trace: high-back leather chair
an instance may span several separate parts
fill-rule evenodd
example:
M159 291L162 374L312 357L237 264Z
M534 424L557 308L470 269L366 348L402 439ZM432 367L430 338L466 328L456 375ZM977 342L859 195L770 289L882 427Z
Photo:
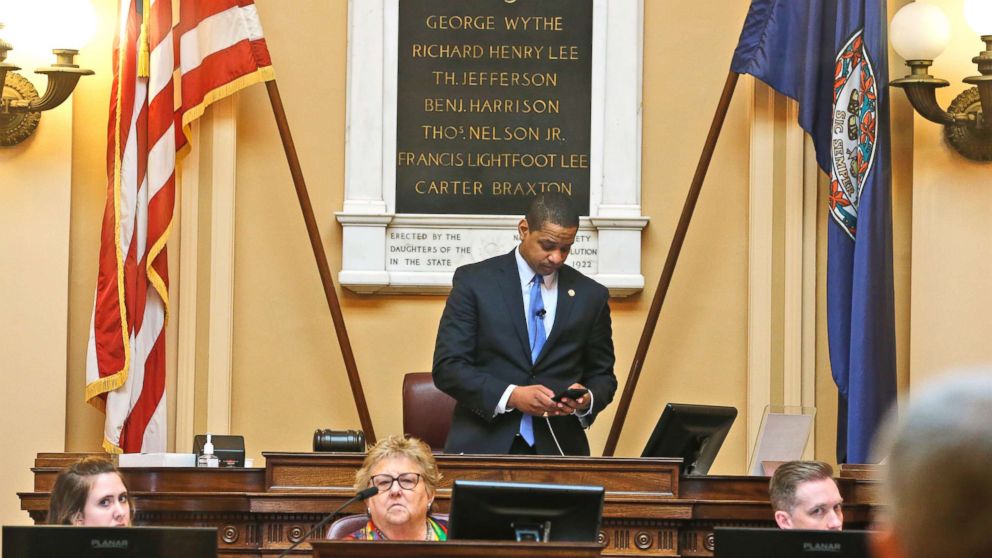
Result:
M403 385L403 429L405 434L419 438L428 444L436 452L442 451L451 426L452 413L455 405L455 400L435 387L430 372L414 372L405 375Z
M369 516L365 514L355 514L341 517L332 522L327 531L326 535L326 539L339 540L348 535L364 527L369 520Z
M364 527L369 520L369 516L365 514L356 514L344 516L332 522L327 531L326 535L326 539L335 540L339 540L348 535ZM448 514L433 514L432 517L445 521L448 521Z

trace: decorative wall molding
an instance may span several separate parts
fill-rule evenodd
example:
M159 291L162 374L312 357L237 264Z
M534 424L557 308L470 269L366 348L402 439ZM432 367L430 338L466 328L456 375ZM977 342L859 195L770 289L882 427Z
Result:
M237 168L237 104L238 94L234 94L213 104L211 189L212 195L211 205L209 307L207 382L207 405L206 430L214 434L229 434L231 426L233 339L235 227L235 196Z
M816 304L817 196L818 169L811 140L798 123L799 105L793 100L785 98L786 112L784 123L784 154L785 180L784 197L783 334L783 405L795 407L815 407ZM804 458L813 459L815 444L815 427L808 441Z
M513 237L519 216L465 215L412 215L395 213L395 191L398 0L349 0L349 28L345 195L343 210L335 214L343 229L341 285L357 293L443 293L450 289L452 272L456 266L510 250L516 243ZM641 142L641 96L643 45L643 0L593 0L592 116L590 154L590 216L582 222L576 248L587 250L579 269L608 287L614 296L627 296L644 288L640 257L641 233L648 220L640 208ZM404 257L391 242L409 238L419 243L421 233L433 242L435 234L442 235L430 247L431 266L419 257ZM574 252L569 263L580 260ZM391 235L398 230L405 238Z
M200 143L199 139L200 121L196 119L191 126L190 151L180 164L179 199L180 237L179 262L177 328L177 360L175 434L175 452L191 452L194 433L195 404L196 352L198 249L199 237L198 217L199 197Z
M801 378L799 404L804 407L816 407L816 356L817 286L819 282L817 271L817 256L819 239L817 235L819 182L824 177L816 163L815 152L811 138L803 132L802 137L803 144L802 153L804 162L802 170L802 229L796 233L801 235L802 252L801 260L794 263L802 267L802 290L795 295L801 298L801 354L798 359ZM816 432L815 426L810 435L804 455L804 459L814 459ZM790 104L791 110L798 112L798 105Z
M746 416L747 464L751 461L765 407L771 403L772 364L773 274L774 229L773 225L775 158L775 94L768 86L747 75L743 82L748 100L750 131L750 150L748 232L748 326L747 411Z
M771 404L799 407L815 407L817 209L816 205L818 170L810 141L798 123L798 104L748 76L750 138L748 333L748 387L747 420L748 463L753 452L765 406ZM777 379L774 372L781 368L781 397L772 391ZM809 458L813 456L814 438L812 432L804 456ZM781 250L781 277L776 277L776 250ZM777 311L781 311L781 340L774 326Z

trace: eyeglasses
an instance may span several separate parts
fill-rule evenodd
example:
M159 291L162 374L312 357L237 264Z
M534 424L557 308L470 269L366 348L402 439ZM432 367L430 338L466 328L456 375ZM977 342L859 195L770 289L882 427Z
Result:
M408 490L414 490L419 483L421 476L419 473L408 472L395 476L384 474L373 475L370 480L370 486L375 486L380 493L389 491L392 487L394 482L398 482L401 489Z

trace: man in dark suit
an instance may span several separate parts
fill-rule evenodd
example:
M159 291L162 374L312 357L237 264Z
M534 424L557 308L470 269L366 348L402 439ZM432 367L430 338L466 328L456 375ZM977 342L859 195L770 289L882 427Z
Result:
M445 451L451 453L589 455L590 451L584 430L611 401L618 385L613 370L615 360L607 289L564 263L574 241L580 219L567 195L547 192L535 198L518 228L521 243L510 253L458 268L439 326L433 364L434 384L457 400ZM585 395L553 401L553 397L570 387L589 390Z

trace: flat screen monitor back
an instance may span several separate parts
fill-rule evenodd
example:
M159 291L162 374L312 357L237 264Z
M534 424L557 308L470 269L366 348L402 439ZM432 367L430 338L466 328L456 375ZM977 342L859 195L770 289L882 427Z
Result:
M604 490L601 486L588 486L455 480L453 487L450 508L449 526L451 539L500 540L531 540L593 542L597 540L602 515Z
M738 528L716 527L714 531L714 558L822 558L826 557L841 558L869 558L867 539L867 531L849 530L844 531L788 530L773 528Z
M141 527L98 527L52 526L3 526L3 558L205 558L217 558L217 528Z
M661 415L651 436L642 453L642 457L660 457L683 458L683 463L679 472L690 475L706 475L737 416L737 410L733 407L668 403Z

